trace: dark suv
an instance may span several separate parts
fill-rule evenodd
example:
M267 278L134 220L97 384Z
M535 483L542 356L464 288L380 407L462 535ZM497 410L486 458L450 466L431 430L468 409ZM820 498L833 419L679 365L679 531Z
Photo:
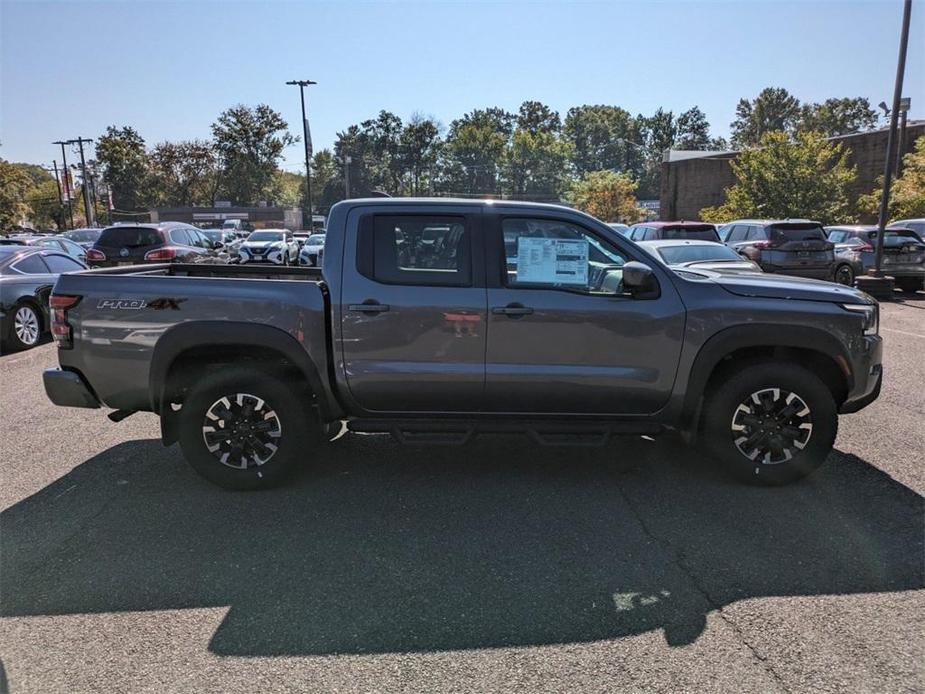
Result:
M925 289L925 243L913 229L889 227L884 231L882 269L895 279L896 286L907 293ZM874 225L827 226L828 239L836 245L836 263L835 280L851 287L855 277L875 267L878 228Z
M650 222L633 225L624 235L635 241L640 241L688 239L719 242L720 238L713 224L699 222L677 221L661 221L657 222Z
M827 280L832 280L835 266L834 244L829 241L821 224L813 221L771 220L737 220L724 225L724 239L726 244L742 255L755 262L766 272Z
M94 267L110 267L120 265L173 262L186 263L207 263L222 262L228 258L220 253L221 244L213 242L198 228L179 222L165 222L157 224L132 224L111 226L104 229L95 243L87 252L87 263Z

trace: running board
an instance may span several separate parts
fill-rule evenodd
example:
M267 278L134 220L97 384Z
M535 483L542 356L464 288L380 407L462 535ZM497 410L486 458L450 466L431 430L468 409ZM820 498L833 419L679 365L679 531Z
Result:
M538 444L546 446L565 446L598 447L606 445L611 436L642 435L656 435L666 430L662 425L650 422L589 420L581 421L532 420L528 421L431 419L357 419L346 422L349 431L361 433L388 433L401 444L434 445L463 445L479 434L527 434Z

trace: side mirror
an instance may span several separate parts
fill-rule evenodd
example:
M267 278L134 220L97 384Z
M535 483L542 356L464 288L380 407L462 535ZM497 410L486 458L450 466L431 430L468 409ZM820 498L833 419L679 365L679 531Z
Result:
M622 269L623 273L623 288L635 298L656 298L660 295L659 286L653 270L649 265L636 261L630 261L625 263Z

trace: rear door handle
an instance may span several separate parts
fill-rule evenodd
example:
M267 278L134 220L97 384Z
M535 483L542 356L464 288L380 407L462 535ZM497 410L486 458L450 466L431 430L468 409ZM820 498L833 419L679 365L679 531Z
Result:
M520 304L515 303L504 307L492 307L492 313L498 315L505 315L515 317L532 314L535 310L530 307L526 307Z
M381 304L373 300L368 300L360 304L349 304L347 308L351 311L367 313L382 313L390 310L390 306L386 304Z

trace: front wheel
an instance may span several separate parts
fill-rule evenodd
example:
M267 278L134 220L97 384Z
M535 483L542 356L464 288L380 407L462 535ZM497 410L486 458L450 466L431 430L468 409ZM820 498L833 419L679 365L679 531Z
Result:
M298 467L301 460L316 442L318 425L309 405L309 396L273 375L248 369L229 368L204 377L183 404L179 414L179 441L185 457L197 473L214 484L228 489L251 490L275 486L290 477Z
M738 478L754 484L781 485L801 479L821 466L834 445L838 425L836 404L830 390L813 372L798 365L779 362L761 362L743 368L722 382L709 398L704 410L706 442L728 471Z

